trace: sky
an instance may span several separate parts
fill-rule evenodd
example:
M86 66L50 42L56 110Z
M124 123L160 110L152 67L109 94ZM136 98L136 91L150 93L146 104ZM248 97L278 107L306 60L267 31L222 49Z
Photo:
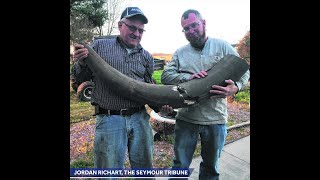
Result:
M236 44L244 36L246 32L250 30L250 0L130 0L128 3L129 6L135 6L141 9L148 19L148 24L145 24L145 28L146 32L144 32L141 42L141 44L145 49L151 53L164 53L171 54L175 52L175 50L184 45L188 44L188 42L185 38L180 22L183 12L188 9L194 9L198 10L206 21L207 26L206 28L208 37L220 38L225 40L232 44Z

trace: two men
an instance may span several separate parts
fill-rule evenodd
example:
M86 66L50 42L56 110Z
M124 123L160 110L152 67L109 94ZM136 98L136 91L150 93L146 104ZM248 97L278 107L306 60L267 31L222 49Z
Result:
M98 108L97 117L94 148L95 154L95 166L98 168L123 167L126 148L128 148L130 164L132 168L152 168L153 139L152 130L149 123L149 117L142 105L121 97L110 89L91 73L81 74L92 76L95 83L92 96L92 104ZM229 85L225 87L213 85L210 92L215 94L210 98L192 106L180 109L176 117L174 150L175 154L173 168L189 168L199 135L201 139L202 150L201 154L203 161L200 165L200 172L199 179L219 179L218 162L225 140L227 132L226 123L228 118L226 97L234 95L246 84L249 78L249 70L237 83L230 80L224 81ZM168 64L162 75L162 84L176 84L192 80L196 78L204 78L207 74L207 70L220 60L224 56L228 54L239 55L230 44L223 40L207 37L206 32L206 22L197 10L186 10L181 17L181 25L186 38L191 43L178 49L174 54L172 62ZM125 9L118 24L121 35L113 39L102 39L93 42L92 47L98 54L112 66L124 74L137 80L152 83L153 60L151 55L141 47L140 43L144 30L144 26L148 21L139 8L135 7L130 7ZM90 71L83 60L89 52L80 45L76 45L76 55L78 74ZM120 109L126 109L128 114L120 114ZM139 63L142 59L146 63Z

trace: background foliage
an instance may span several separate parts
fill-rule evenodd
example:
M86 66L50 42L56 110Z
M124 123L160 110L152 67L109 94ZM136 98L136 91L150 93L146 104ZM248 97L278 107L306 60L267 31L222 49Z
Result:
M111 35L117 27L117 22L124 8L129 0L70 0L70 40L73 42L85 41L88 42L92 40L96 36L103 36L105 31L105 35Z
M96 30L99 35L102 31L102 27L107 17L107 15L106 11L103 6L104 6L106 0L73 0L71 1L70 2L70 24L71 28L70 35L70 39L73 41L82 41L86 39L91 40L93 36L93 31Z
M242 39L241 39L236 47L239 54L242 58L244 58L250 65L250 30L249 30Z

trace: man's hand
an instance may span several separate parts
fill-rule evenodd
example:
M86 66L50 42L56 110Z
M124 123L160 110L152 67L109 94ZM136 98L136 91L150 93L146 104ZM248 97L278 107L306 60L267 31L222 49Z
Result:
M160 111L160 115L164 116L168 115L168 114L173 112L173 108L172 107L168 105L165 105L161 107Z
M84 46L80 44L74 44L75 49L74 54L74 60L75 62L79 61L79 64L83 66L84 64L83 59L87 57L89 52L88 53L88 49L86 48L84 48Z
M195 78L199 78L198 79L206 77L208 75L206 71L204 70L201 71L197 73L195 73L191 76L190 76L189 80L191 80Z
M212 86L212 90L210 90L210 93L214 93L215 94L210 97L213 98L226 98L228 96L232 96L238 91L238 87L235 84L230 78L229 80L225 80L225 81L228 85L226 87L215 85Z

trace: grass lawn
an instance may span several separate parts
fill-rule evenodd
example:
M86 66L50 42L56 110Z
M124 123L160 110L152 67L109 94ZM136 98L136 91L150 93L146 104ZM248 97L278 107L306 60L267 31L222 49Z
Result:
M163 71L164 70L157 70L156 72L155 70L152 76L156 81L157 84L162 84L161 81L161 75Z

